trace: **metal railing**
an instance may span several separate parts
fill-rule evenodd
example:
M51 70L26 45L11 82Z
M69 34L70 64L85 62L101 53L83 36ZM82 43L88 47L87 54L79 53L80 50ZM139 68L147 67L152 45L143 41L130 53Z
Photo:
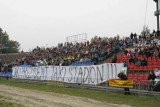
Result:
M13 81L18 81L27 83L31 83L42 84L48 85L59 86L67 88L71 88L86 89L100 91L106 92L117 93L124 93L124 88L109 87L108 82L106 82L96 85L91 84L77 83L68 83L61 81L48 80L32 79L25 79L7 78L9 79ZM148 87L149 87L148 81L147 80L147 84L143 85L145 84L134 84L134 88L133 88L129 90L132 96L133 95L138 95L143 96L141 95L153 96L160 97L160 92L152 90L150 91L148 91ZM0 80L4 79L8 79L4 77L0 77ZM155 87L154 85L153 88ZM142 79L141 81L143 81ZM146 83L146 80L145 81Z

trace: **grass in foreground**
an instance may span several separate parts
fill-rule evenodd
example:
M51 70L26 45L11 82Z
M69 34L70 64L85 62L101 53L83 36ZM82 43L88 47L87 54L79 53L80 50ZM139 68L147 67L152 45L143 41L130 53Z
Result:
M158 107L159 104L160 106L160 97L143 96L127 96L123 94L118 94L102 92L98 91L88 90L80 89L66 88L55 86L50 86L42 84L41 85L39 84L23 83L25 82L16 81L8 80L10 81L2 80L1 79L0 84L3 84L11 86L23 88L28 89L33 89L48 92L53 92L57 93L70 95L75 96L85 97L93 99L100 101L112 103L119 104L123 104L130 105L134 107L154 107L152 106ZM11 106L3 106L6 107L13 107Z
M9 101L7 101L8 99L2 96L0 96L0 107L25 107L19 104L13 103Z

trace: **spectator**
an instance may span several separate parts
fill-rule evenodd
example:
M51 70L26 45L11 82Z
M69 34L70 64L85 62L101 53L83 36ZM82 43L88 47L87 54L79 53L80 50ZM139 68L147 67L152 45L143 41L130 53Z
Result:
M132 39L133 39L134 34L132 32L130 35L131 40Z
M112 63L116 63L117 61L117 56L115 54L112 59Z
M148 64L147 60L143 57L143 59L141 61L141 66L147 66Z
M129 62L131 65L131 63L135 64L135 56L132 54L130 57Z
M127 56L130 56L132 53L130 49L129 52L128 51Z
M124 67L128 67L128 65L126 61L123 61L123 63Z
M149 80L148 87L148 91L152 91L153 89L154 83L154 79L155 81L156 76L154 72L155 71L151 71L148 77L148 82Z
M122 72L118 74L118 77L122 80L128 80L127 76ZM124 90L125 95L130 95L130 91L129 88L125 87Z
M159 52L158 49L155 49L153 55L156 59L156 62L159 56Z
M140 58L136 58L135 65L137 66L141 66L141 59Z
M128 51L126 50L124 50L124 54L127 55L128 53Z

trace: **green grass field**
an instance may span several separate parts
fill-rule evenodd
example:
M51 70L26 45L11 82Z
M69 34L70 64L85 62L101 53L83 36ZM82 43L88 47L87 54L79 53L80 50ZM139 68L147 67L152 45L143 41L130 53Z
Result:
M43 91L49 92L53 92L57 93L70 95L75 96L85 97L93 99L100 101L112 103L117 104L123 104L130 105L134 107L158 107L159 104L160 106L160 97L152 96L139 96L135 95L127 96L123 94L109 93L98 91L79 89L70 88L66 88L55 86L40 84L26 83L18 81L4 80L0 80L0 84L4 84L7 85L17 87L28 89L33 89ZM12 105L13 104L6 102L2 102L0 99L0 104L3 103L4 103L2 107L20 107L22 106L14 106L14 104ZM4 105L10 105L6 106Z
M11 101L6 101L6 98L8 100L8 98L2 97L4 96L0 96L0 107L25 107L22 105L18 104L10 102Z

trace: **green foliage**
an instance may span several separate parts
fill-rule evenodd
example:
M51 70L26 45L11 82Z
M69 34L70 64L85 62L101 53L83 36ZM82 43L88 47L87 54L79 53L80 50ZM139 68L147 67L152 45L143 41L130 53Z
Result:
M95 37L91 38L91 42L97 41L98 40L98 36L93 36Z
M3 44L7 46L9 48L5 48L0 50L2 54L11 53L17 53L19 50L20 45L19 42L15 41L9 39L9 36L6 31L5 33L2 29L1 27L0 29L0 44Z
M146 25L142 27L144 28L143 29L141 33L143 35L151 33L150 32L150 30L148 26Z

